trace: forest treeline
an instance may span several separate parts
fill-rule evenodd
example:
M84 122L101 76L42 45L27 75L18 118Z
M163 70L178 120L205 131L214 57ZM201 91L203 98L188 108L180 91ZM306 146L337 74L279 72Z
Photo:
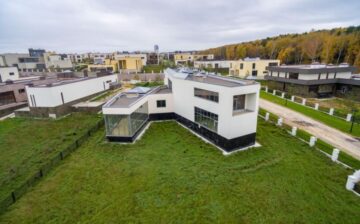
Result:
M259 57L265 59L279 59L282 64L307 64L316 61L329 64L339 64L345 62L358 67L360 70L360 26L352 26L345 28L336 28L329 30L312 30L312 31L300 34L291 34L281 35L253 41L227 45L202 51L199 53L210 53L214 54L216 59L226 59L228 60L239 59L247 57Z

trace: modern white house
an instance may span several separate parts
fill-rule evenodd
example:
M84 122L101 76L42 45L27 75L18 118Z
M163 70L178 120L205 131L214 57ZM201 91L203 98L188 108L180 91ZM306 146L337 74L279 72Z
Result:
M113 74L99 77L89 77L66 80L43 85L30 86L26 86L26 92L31 116L44 117L56 117L68 114L72 105L78 102L94 96L97 94L107 90L114 84L118 82L117 75Z
M107 138L111 141L128 142L133 142L149 121L155 120L174 119L191 130L219 147L226 152L231 152L246 147L255 145L255 142L260 84L254 81L228 78L219 76L200 73L194 73L189 70L177 70L167 69L165 72L165 86L153 88L147 88L139 87L129 91L117 95L108 101L103 107L103 112L105 120Z
M0 83L3 82L5 82L9 80L14 81L19 79L19 75L18 68L16 67L0 67Z

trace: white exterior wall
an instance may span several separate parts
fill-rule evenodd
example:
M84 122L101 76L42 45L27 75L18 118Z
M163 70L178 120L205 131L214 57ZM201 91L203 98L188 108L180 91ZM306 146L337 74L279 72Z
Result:
M349 79L351 78L351 72L341 72L343 73L338 73L336 74L336 78Z
M257 121L258 103L260 85L254 85L235 87L227 87L179 79L174 78L167 76L172 82L174 105L174 112L187 119L194 122L194 107L198 107L218 115L218 129L217 133L225 138L230 139L256 132ZM233 95L255 94L255 97L247 96L247 106L254 106L254 112L246 112L233 116ZM197 97L194 96L194 87L220 93L219 94L219 101L218 103ZM254 102L250 103L251 97Z
M100 77L71 83L57 86L47 87L43 86L39 87L32 87L26 86L26 91L28 99L29 106L33 106L31 100L30 95L34 95L36 103L36 107L55 107L63 104L61 96L61 93L63 93L64 103L67 103L90 95L109 89L110 85L110 82L117 82L117 75L110 75L108 76ZM110 81L109 84L105 82ZM103 88L105 84L105 89Z
M149 114L160 113L170 113L174 111L173 98L173 94L171 93L167 93L165 94L152 94L148 96L148 106ZM157 100L165 100L166 102L166 107L157 108Z
M46 68L48 69L52 67L55 68L71 68L73 67L72 62L70 58L70 57L62 59L60 55L50 55L47 53L45 54L44 55Z
M299 74L298 79L301 80L318 80L318 74Z
M218 64L218 68L230 68L230 63L233 61L195 61L194 63L194 67L197 68L207 68L212 67L210 68L215 68L215 64Z
M17 68L15 67L0 67L0 82L4 82L8 80L10 80L14 81L19 79L19 73ZM10 73L13 73L13 75L10 75Z

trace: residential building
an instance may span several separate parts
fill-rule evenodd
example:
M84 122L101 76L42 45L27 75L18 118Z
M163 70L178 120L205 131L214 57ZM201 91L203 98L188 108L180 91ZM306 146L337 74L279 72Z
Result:
M47 52L43 54L46 67L49 70L56 70L58 71L71 70L73 69L73 65L71 60L69 56L65 54L57 54L54 52Z
M142 61L141 57L124 57L116 60L118 63L118 68L120 72L124 71L125 72L141 72L143 68L143 59Z
M95 77L88 77L64 80L48 84L42 85L26 86L26 92L28 100L30 116L39 117L53 117L53 118L66 115L72 111L72 105L93 97L97 94L107 90L113 85L118 84L117 75L114 74L110 75Z
M95 65L96 64L103 64L105 63L105 59L112 59L113 57L113 53L90 53L89 56L89 58L93 59Z
M18 67L19 62L19 58L28 57L29 57L29 54L23 53L5 53L0 55L0 66L7 67Z
M104 64L89 64L88 67L88 71L91 72L103 71L112 72L118 72L118 61L110 59L105 59Z
M321 97L337 95L343 95L352 92L352 94L357 95L360 102L360 81L355 78L352 78L352 72L356 72L356 68L348 65L349 64L341 64L337 66L315 63L310 65L287 65L268 67L269 73L265 78L268 82L269 88L275 89L306 97Z
M264 76L268 73L267 68L268 67L273 66L277 66L280 64L280 60L263 59L257 58L247 58L243 59L231 62L230 65L229 74L232 76L241 77L239 78L256 79L264 79Z
M118 53L114 55L114 59L117 60L123 60L127 58L140 58L141 60L141 62L142 66L147 65L147 54L141 53Z
M203 60L214 60L214 54L195 54L194 57L194 61Z
M20 72L42 72L46 71L46 66L43 57L32 57L28 56L26 57L22 57L18 58L18 61L17 66Z
M90 58L88 53L83 53L85 54L70 54L70 56L69 56L73 64L74 63L80 63L85 62L83 61Z
M194 67L197 68L203 69L204 68L216 69L217 68L230 68L230 64L234 62L233 61L227 60L203 60L201 61L194 61Z
M9 80L12 81L18 80L19 78L19 73L17 67L0 67L0 83L3 82L5 82Z
M229 78L201 73L194 73L189 70L179 70L165 69L165 86L153 88L138 87L129 91L118 94L107 102L103 107L107 137L109 141L129 142L133 142L142 131L148 122L154 120L162 120L173 119L197 134L221 148L225 153L234 151L244 147L253 146L255 142L260 85L254 81L250 80L242 80Z
M29 56L32 57L39 57L37 58L43 57L43 56L46 51L43 49L36 49L30 48L28 49L29 53Z
M193 55L190 53L175 53L174 55L174 59L175 65L188 65L194 61L194 55Z

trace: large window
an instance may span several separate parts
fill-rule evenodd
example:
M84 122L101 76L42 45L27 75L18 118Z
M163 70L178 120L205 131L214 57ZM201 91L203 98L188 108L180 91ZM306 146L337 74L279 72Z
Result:
M298 79L299 73L297 73L289 72L289 79Z
M107 136L122 136L129 137L134 135L142 126L147 121L148 117L148 106L146 102L130 115L104 115L105 119L106 132Z
M218 124L218 115L196 107L195 108L195 122L215 132L217 132Z
M198 97L212 101L217 102L219 102L219 94L216 92L205 90L197 88L194 88L194 96Z
M243 63L240 63L240 69L243 69Z
M233 97L233 111L244 111L245 109L245 100L246 96L244 95L237 95Z
M157 100L157 107L160 108L166 107L166 101L164 100Z
M255 69L256 67L256 63L252 63L252 69Z

